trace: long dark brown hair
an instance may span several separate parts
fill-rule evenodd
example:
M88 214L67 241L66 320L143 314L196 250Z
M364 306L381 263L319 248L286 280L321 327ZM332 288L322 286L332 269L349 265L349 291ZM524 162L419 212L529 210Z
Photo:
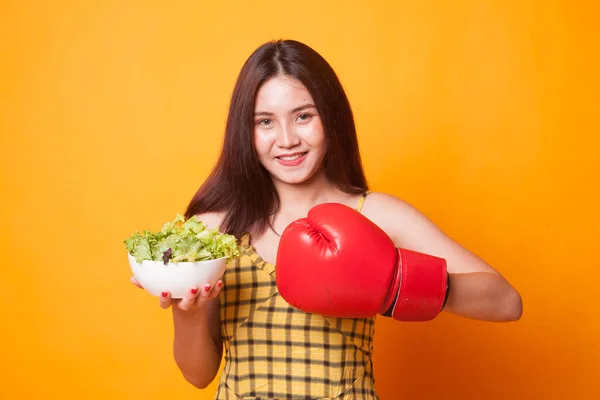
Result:
M327 143L327 151L324 161L325 175L336 187L347 193L361 193L369 188L362 167L353 115L349 102L337 75L325 59L309 46L294 40L279 40L266 43L253 52L242 68L232 94L221 153L213 170L191 200L185 213L186 217L208 212L224 212L221 230L238 237L245 232L260 233L269 226L269 218L279 209L279 199L273 182L268 172L260 163L254 148L254 118L256 94L263 83L272 77L283 75L297 79L305 86L313 98L325 132Z

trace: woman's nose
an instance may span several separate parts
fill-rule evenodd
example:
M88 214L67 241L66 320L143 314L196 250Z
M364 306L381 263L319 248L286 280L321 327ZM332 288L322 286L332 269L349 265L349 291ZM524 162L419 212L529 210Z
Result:
M293 127L289 127L283 126L280 131L277 138L277 145L281 147L287 148L295 146L300 144L300 138L296 133Z

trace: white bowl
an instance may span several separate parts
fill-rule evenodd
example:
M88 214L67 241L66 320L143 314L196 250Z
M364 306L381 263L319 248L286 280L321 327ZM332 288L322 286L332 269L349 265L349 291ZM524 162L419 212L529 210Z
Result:
M188 291L195 285L200 289L208 282L213 287L226 270L226 257L213 260L194 262L189 262L169 263L166 265L161 261L156 261L144 260L139 264L134 257L128 253L129 263L134 276L144 289L154 296L160 296L163 291L169 291L172 298L177 299L183 298Z

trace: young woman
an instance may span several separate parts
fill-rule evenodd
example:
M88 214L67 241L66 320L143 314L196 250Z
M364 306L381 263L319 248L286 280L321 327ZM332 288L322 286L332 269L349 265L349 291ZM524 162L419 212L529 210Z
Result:
M241 70L231 101L222 152L214 170L190 202L186 217L196 215L208 225L237 236L242 246L242 256L231 264L215 286L193 287L185 298L171 301L169 293L164 293L159 305L172 308L174 323L174 357L185 378L200 389L212 382L219 370L224 347L225 361L216 399L287 398L318 399L377 399L372 362L374 318L332 318L304 312L291 306L279 295L275 281L277 248L281 234L292 221L304 217L313 206L327 202L341 203L355 208L387 233L396 246L445 258L452 283L444 311L469 318L490 321L513 321L520 318L522 305L519 293L492 267L451 239L415 208L392 195L370 191L362 169L353 116L347 97L333 70L319 54L304 44L294 41L277 41L264 44L251 55Z

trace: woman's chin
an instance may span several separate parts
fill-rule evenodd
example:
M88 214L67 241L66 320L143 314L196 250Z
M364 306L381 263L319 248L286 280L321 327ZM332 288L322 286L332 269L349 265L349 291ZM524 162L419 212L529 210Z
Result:
M280 173L273 176L275 180L282 184L289 185L303 185L308 184L315 181L318 176L318 171L303 172L299 171L296 173Z
M290 177L277 176L276 178L275 176L275 180L281 184L288 185L299 185L307 183L309 180L309 178L293 177L294 178Z

